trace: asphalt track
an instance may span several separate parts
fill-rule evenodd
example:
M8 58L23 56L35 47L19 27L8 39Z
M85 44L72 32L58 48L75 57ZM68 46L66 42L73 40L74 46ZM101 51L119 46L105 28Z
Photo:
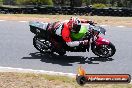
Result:
M116 54L113 56L114 57L102 59L104 58L99 58L96 56L90 51L91 52L81 53L82 52L75 53L67 52L66 56L55 56L43 55L38 52L33 46L32 43L32 39L34 35L29 30L28 22L8 21L0 21L0 66L6 67L21 68L27 69L42 70L53 71L58 72L71 73L75 73L77 72L77 68L81 65L84 69L85 68L87 73L106 73L121 74L125 73L132 75L132 36L132 28L123 27L119 26L120 27L103 26L107 29L107 33L105 37L105 38L109 39L116 47Z

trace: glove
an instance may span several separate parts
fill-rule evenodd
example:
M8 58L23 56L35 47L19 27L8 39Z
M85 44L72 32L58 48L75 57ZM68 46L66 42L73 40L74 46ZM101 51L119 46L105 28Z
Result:
M93 21L89 21L89 24L92 25L95 23Z
M80 45L88 45L89 41L87 40L83 40L85 41L80 41Z
M91 25L98 24L92 21L88 21L89 24Z

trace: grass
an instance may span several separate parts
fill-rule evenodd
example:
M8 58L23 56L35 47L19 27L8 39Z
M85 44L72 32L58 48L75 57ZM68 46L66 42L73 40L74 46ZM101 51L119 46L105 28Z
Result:
M44 14L46 15L40 14L0 14L0 20L28 20L26 21L33 20L37 20L42 21L49 22L53 21L51 22L66 20L70 18L71 17L75 16L83 19L90 20L91 20L99 24L107 25L116 26L123 26L132 27L132 17L120 17L104 16L87 16L81 15L83 16L75 15L52 15Z
M0 73L0 88L132 88L132 84L87 84L83 86L78 85L76 82L75 78L71 78L63 76L59 76L49 75L42 74L26 73L17 73L9 72L7 73Z

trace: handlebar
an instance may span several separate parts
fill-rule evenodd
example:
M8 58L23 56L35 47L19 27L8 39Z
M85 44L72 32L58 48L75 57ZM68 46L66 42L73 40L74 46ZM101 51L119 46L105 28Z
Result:
M103 27L93 25L89 25L89 29L94 32L98 32L105 35L106 31L106 29L102 28Z

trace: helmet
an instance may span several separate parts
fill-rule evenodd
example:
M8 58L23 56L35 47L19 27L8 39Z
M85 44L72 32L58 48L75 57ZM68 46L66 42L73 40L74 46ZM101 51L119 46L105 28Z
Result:
M78 33L80 30L81 26L81 22L78 18L72 17L71 17L68 23L69 23L70 28L72 32Z

